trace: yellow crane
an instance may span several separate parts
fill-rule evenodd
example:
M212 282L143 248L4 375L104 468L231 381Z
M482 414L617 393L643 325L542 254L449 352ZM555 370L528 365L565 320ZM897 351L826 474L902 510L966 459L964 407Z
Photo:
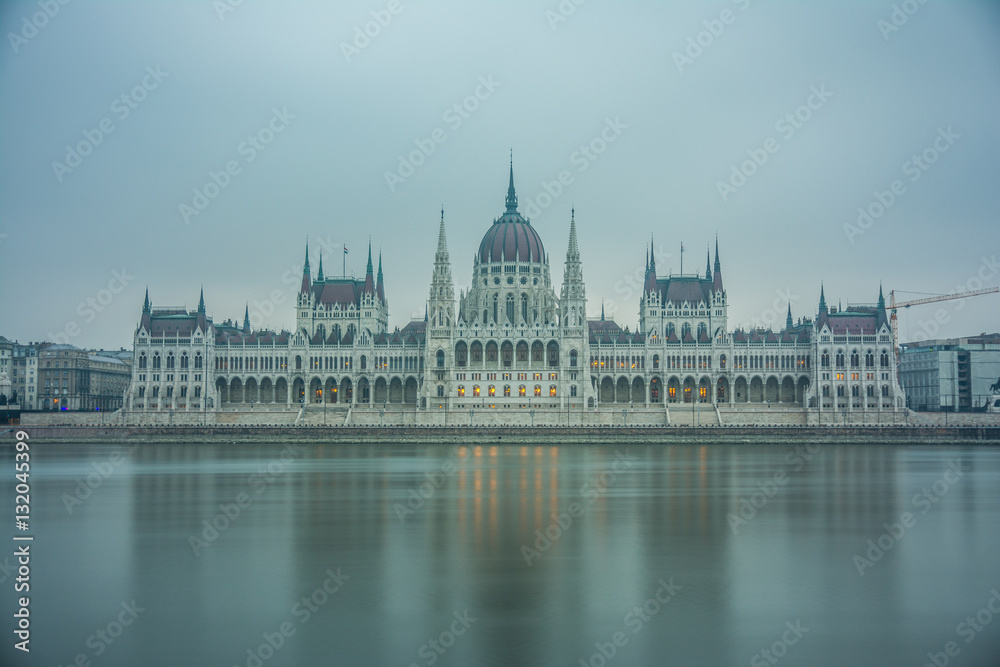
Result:
M890 319L893 337L893 344L897 377L899 382L899 372L900 358L898 340L898 330L897 309L950 300L966 298L1000 292L1000 287L993 287L978 290L962 292L945 295L936 295L914 300L896 302L894 290L890 291L890 299L889 308L891 312Z

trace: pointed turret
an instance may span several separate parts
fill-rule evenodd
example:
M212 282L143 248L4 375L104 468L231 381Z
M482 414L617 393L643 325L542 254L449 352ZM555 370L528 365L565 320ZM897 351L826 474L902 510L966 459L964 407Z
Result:
M322 252L320 255L317 279L317 282L322 282L326 279L324 277Z
M445 228L444 210L442 206L439 227L439 233L437 249L435 253L434 264L428 302L430 317L430 327L450 327L454 320L455 304L454 286L452 275Z
M602 322L606 321L605 318L605 309L603 301L602 300L601 320Z
M303 294L309 293L311 286L311 276L309 260L308 238L306 242L304 266L303 269L303 275L300 292Z
M885 310L886 307L885 300L881 283L880 282L880 287L878 301L878 310Z
M719 293L724 292L724 288L721 269L721 264L719 252L718 239L716 239L713 285L713 291Z
M791 329L794 325L794 324L790 307L790 302L788 305L786 320L786 329Z
M657 281L655 261L655 247L652 234L651 235L650 247L647 253L648 257L648 261L644 284L644 291L647 293L653 293L657 291Z
M509 186L506 201L506 214L516 214L517 212L518 203L514 183L512 160L512 151L511 156L509 182Z
M382 262L381 249L379 255L376 288L376 293L380 301L385 301Z
M825 289L823 284L821 281L821 292L819 304L819 312L821 315L825 315L829 313L825 297Z
M144 303L142 311L143 314L151 314L151 306L148 293L148 286L146 289Z
M707 249L706 270L705 279L712 282L711 261L711 254L709 249Z
M575 208L572 208L568 243L560 302L561 323L566 328L582 327L586 319L586 288L583 276L582 265L575 221Z
M371 242L369 239L368 256L365 282L364 293L369 294L374 294L375 287L374 284L374 274L371 249Z
M249 315L248 304L246 306L244 319L243 324L243 332L249 334L251 331Z
M205 302L204 301L203 288L202 286L200 294L198 307L197 312L200 314L205 314L206 312Z

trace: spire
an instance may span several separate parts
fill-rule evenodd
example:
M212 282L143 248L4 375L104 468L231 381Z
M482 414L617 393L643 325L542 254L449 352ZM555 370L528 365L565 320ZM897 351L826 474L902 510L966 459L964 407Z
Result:
M243 325L243 333L249 333L251 332L249 316L248 303L245 310L245 315Z
M713 283L713 291L720 293L724 291L721 269L721 264L719 254L718 238L716 235L715 250L714 272Z
M205 314L206 310L203 293L203 286L201 289L198 307L197 312L200 314Z
M323 265L323 259L322 254L320 254L317 281L318 282L322 282L326 279L324 278Z
M384 293L384 287L382 267L382 260L381 251L380 249L379 256L376 289L376 293L380 300L384 302L385 298Z
M882 286L880 282L880 288L878 302L878 308L881 310L885 310L886 306Z
M151 307L148 294L148 286L146 289L144 303L142 310L143 314L151 314Z
M306 243L304 264L302 281L300 291L303 295L309 293L311 286L311 276L309 260L309 256L308 237Z
M518 202L515 190L514 181L512 159L512 149L511 152L509 184L506 200L506 214L513 214L517 213Z
M368 254L364 292L367 293L374 293L375 286L374 285L374 280L372 256L371 249L371 242L369 239Z
M655 261L655 246L653 236L651 232L650 248L649 253L649 270L653 273L654 277L656 272Z
M569 240L569 245L567 255L567 261L579 261L579 250L575 220L575 208L571 210L571 220Z
M711 263L711 256L710 249L707 249L706 271L705 278L710 281L712 280Z
M788 305L786 320L786 329L791 329L793 326L793 320L790 307L790 302Z
M603 301L602 300L601 320L603 323L605 320L605 309Z
M825 297L825 291L822 281L821 283L821 293L819 305L819 312L822 314L828 314L828 309Z

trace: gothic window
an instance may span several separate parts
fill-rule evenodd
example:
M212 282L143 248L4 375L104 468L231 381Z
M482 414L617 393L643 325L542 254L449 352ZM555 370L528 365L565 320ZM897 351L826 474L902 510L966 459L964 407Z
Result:
M551 367L555 367L559 365L559 348L558 344L554 340L548 344L548 365Z
M575 350L571 350L570 355L570 366L575 368L578 364L578 352Z
M443 350L438 350L436 354L436 363L438 368L443 368L445 364L445 355Z
M528 298L526 294L521 294L520 300L521 304L521 321L527 323L528 321Z
M517 344L516 351L516 360L519 362L527 362L528 358L528 346L526 342L522 341Z
M444 393L445 389L443 385L438 385L437 388L437 396L440 397L444 397Z
M201 394L201 388L200 386L196 386L194 392L194 397L196 398L200 398Z
M483 351L482 344L477 341L472 344L471 349L471 361L474 363L481 363L483 359Z
M822 393L823 397L829 397L830 395L830 388L827 384L822 387Z
M514 324L514 319L515 305L514 298L512 294L508 294L506 298L506 319L509 324Z
M468 350L465 342L460 341L456 346L455 356L456 360L456 365L459 367L465 367L467 363Z
M857 350L853 350L851 354L851 358L850 359L852 368L858 368L860 365L860 356Z
M880 358L880 365L883 369L889 367L889 357L887 351L882 351Z
M180 360L180 369L188 369L189 365L189 359L187 353L182 353Z
M659 355L654 355L653 358L653 368L654 370L659 369L660 359Z
M145 395L145 387L139 387L139 391L138 394L140 398L143 398Z
M175 359L172 353L167 355L166 362L166 367L169 371L175 368Z
M142 369L146 369L147 367L147 359L144 353L139 356L139 368Z
M360 358L360 369L362 370L366 370L367 366L367 359L366 355L362 355Z
M828 351L824 350L822 354L821 361L821 366L824 368L830 368L830 356Z
M493 321L496 322L498 321L498 305L499 299L498 295L494 295L493 300Z
M875 359L874 354L871 350L867 350L865 357L865 364L866 368L873 368L875 365Z
M161 368L161 359L159 354L154 354L152 362L152 368L155 370Z
M869 385L866 389L866 393L868 397L874 397L874 387Z
M200 352L195 355L194 362L194 369L201 369L203 366L203 359Z
M690 323L685 322L682 326L682 338L683 338L687 337L690 333L691 329L691 327Z
M727 356L724 354L720 356L720 369L722 370L726 370Z
M845 356L842 350L838 350L836 357L836 368L844 368L845 364Z
M495 363L498 358L498 351L496 343L490 340L486 347L486 361Z
M852 397L858 397L859 395L859 388L857 385L853 386L852 387Z
M541 386L537 384L534 388L534 394L536 397L541 396Z
M889 388L886 384L881 387L881 393L883 397L888 397L889 395Z
M532 362L543 362L543 347L541 342L536 341L532 346Z
M513 345L508 341L503 343L501 350L501 354L503 365L506 367L511 367L513 360Z

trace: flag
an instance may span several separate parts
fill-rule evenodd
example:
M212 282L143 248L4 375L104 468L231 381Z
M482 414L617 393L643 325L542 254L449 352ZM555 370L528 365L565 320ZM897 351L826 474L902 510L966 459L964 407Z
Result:
M344 254L347 255L348 253L348 249L346 245L344 247Z

